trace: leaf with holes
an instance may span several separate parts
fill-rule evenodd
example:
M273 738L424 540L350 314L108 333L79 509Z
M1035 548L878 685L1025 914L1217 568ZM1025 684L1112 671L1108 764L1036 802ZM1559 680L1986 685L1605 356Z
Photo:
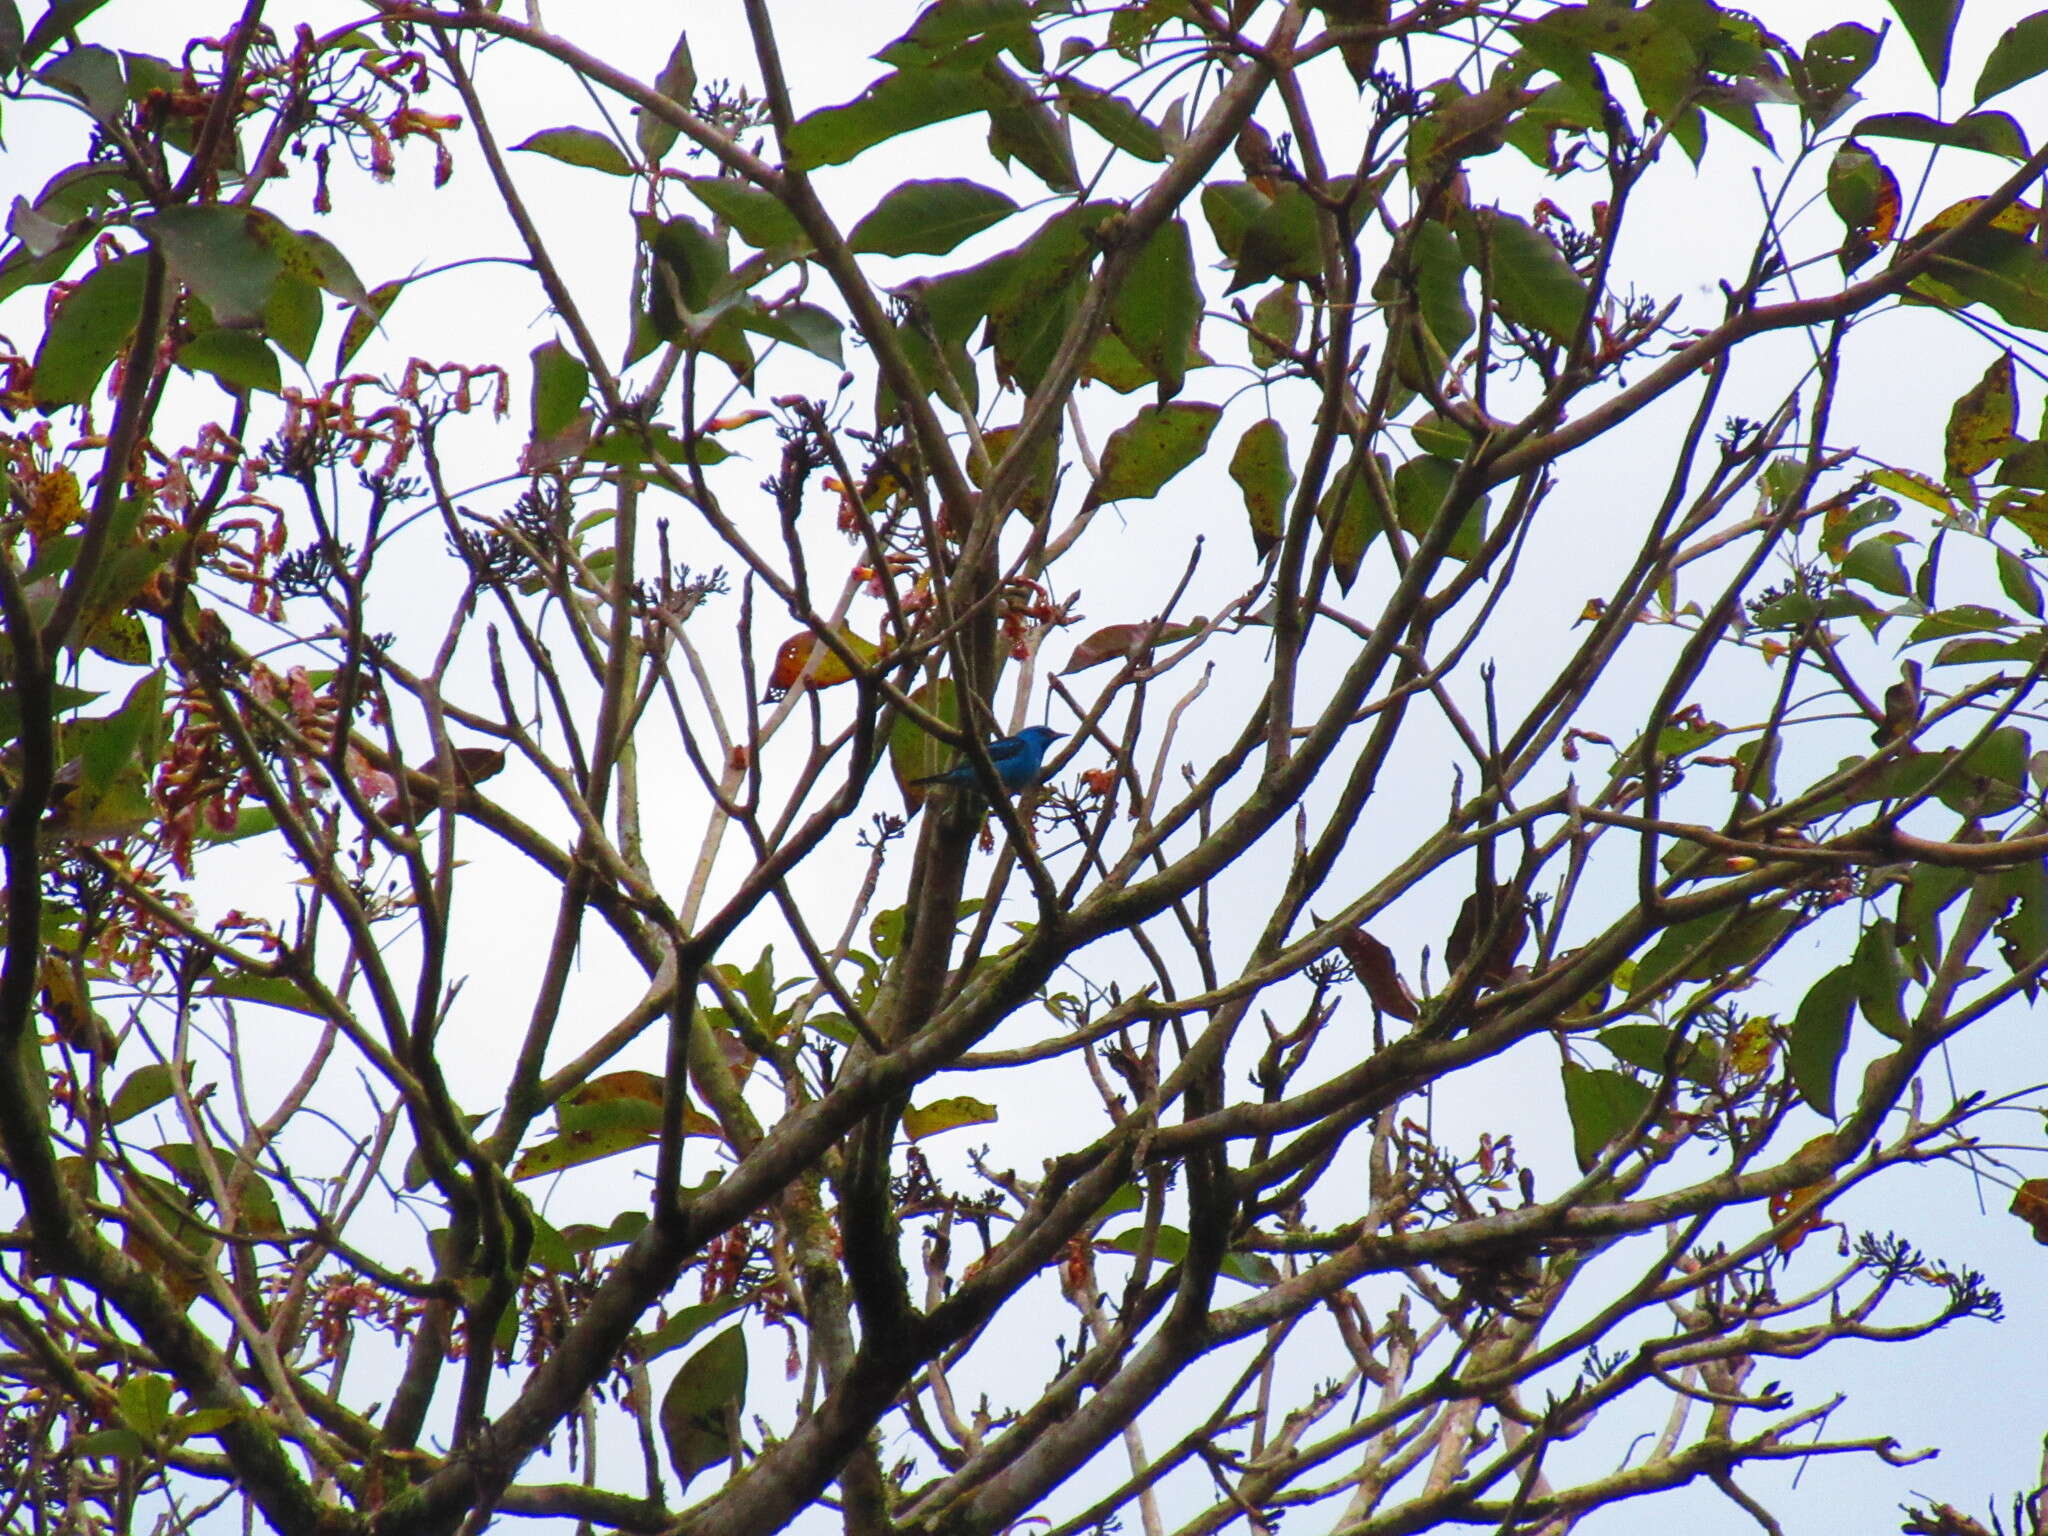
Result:
M2002 352L1979 381L1955 401L1948 423L1946 438L1946 464L1949 475L1960 480L1972 477L2004 456L2018 441L2015 434L2018 404L2014 357L2010 352Z

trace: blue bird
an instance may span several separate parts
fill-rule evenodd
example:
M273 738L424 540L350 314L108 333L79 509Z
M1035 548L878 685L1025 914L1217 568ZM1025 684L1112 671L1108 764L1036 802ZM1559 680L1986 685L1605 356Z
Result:
M1029 727L1015 735L989 743L986 748L987 755L1003 787L1014 794L1038 782L1048 747L1064 733L1043 725ZM981 780L972 761L963 761L945 772L910 781L917 785L939 784L979 789Z

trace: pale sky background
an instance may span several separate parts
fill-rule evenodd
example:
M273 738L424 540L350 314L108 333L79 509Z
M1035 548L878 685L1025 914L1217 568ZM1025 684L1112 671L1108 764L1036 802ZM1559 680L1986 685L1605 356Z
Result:
M1985 1515L1985 1500L2033 1482L2048 1405L2038 1363L2048 1356L2047 1256L2004 1211L2008 1194L1958 1171L1895 1174L1830 1213L1881 1231L1894 1228L1950 1263L1981 1267L2008 1303L2003 1326L1962 1323L1916 1346L1835 1346L1808 1365L1758 1369L1813 1396L1851 1392L1828 1436L1890 1431L1943 1457L1904 1472L1848 1457L1777 1470L1743 1480L1796 1533L1894 1530L1900 1501L1921 1494ZM1622 439L1575 455L1494 645L1506 698L1543 676L1571 621L1627 549L1626 539L1662 492L1671 425L1691 404L1684 393L1642 416ZM471 253L513 251L517 244L465 133L455 137L458 174L436 192L423 146L402 154L396 184L379 190L338 175L336 213L316 222L309 174L265 194L265 207L337 240L367 285ZM1088 621L1047 647L1054 663L1095 624L1151 617L1179 579L1188 529L1209 533L1207 558L1182 612L1212 612L1251 580L1241 506L1218 461L1122 512L1129 532L1076 575ZM405 356L506 364L516 387L509 430L462 423L451 435L482 481L506 472L526 415L527 352L558 332L529 274L484 265L409 292L355 368L397 367ZM1981 373L1989 354L1957 327L1925 312L1894 315L1856 332L1835 435L1901 465L1937 465L1949 401ZM486 1108L503 1080L507 1031L522 1024L539 947L528 914L553 911L547 885L473 836L463 847L489 884L471 893L459 950L470 978L448 1032L450 1072L465 1105ZM1695 180L1676 164L1651 177L1633 216L1624 266L1665 295L1688 297L1681 323L1718 310L1714 279L1741 266L1753 241L1758 203L1743 140L1717 122L1705 173ZM514 171L579 295L617 295L588 309L614 353L625 323L630 242L619 181L518 154ZM576 6L551 0L545 19L588 50L651 79L686 25L701 80L755 78L737 4ZM1553 1048L1542 1042L1466 1075L1436 1103L1436 1124L1452 1144L1504 1128L1546 1173L1570 1164ZM865 57L908 23L916 8L778 0L774 8L800 111L850 98L881 69ZM1094 1097L1071 1064L1039 1074L1002 1122L928 1144L943 1168L962 1171L966 1148L986 1143L994 1165L1034 1170L1049 1147L1070 1145L1101 1128ZM904 176L963 174L1004 186L971 125L929 129L818 179L843 228ZM601 125L595 109L563 70L504 44L487 54L481 77L501 143L559 124ZM1416 817L1440 816L1450 789L1430 745L1434 722L1418 714L1400 779L1369 807L1345 864L1361 883L1374 877ZM167 52L192 32L221 29L239 6L116 0L86 29L86 39ZM0 203L33 191L75 152L80 130L56 110L15 109L6 120ZM1958 1045L1956 1079L2016 1086L2043 1076L2036 1018L2019 1010ZM1741 1530L1746 1519L1709 1489L1619 1509L1583 1528L1617 1534L1640 1526ZM1412 976L1422 946L1439 948L1462 890L1442 879L1376 927ZM1075 1335L1075 1315L1048 1296L995 1329L1019 1380L1051 1372L1051 1334ZM595 929L575 984L595 1035L640 988ZM1894 34L1863 90L1884 109L1939 110L1907 39ZM680 881L695 853L702 803L685 769L677 793L650 806L654 842ZM429 653L446 621L446 596L399 582L384 592L381 621ZM1972 0L1945 106L1959 112L1990 40L2025 8ZM1554 197L1581 213L1592 183L1546 184L1509 150L1484 163L1486 196ZM618 1208L620 1179L602 1164L594 1177L536 1197L557 1226ZM1919 217L2003 176L1999 161L1948 153L1938 162ZM1590 1474L1660 1421L1619 1410L1563 1462ZM1839 0L1757 5L1764 23L1794 41L1857 10ZM750 1410L776 1415L781 1336L758 1335ZM1189 717L1190 752L1223 739L1236 700L1219 685ZM734 439L754 455L722 478L734 497L771 468L776 446L765 423ZM865 861L848 828L814 859L822 885L850 887ZM1731 724L1761 714L1747 679L1718 695L1711 676L1697 696ZM1013 243L1035 222L1030 212L935 263L952 269ZM772 390L830 394L837 370L804 361L773 377ZM2039 80L1994 104L2048 133L2048 95ZM343 4L275 5L273 23L333 24L354 13ZM37 295L0 307L0 330L20 343L38 333ZM1847 917L1805 939L1813 974L1837 963ZM1384 557L1370 559L1348 603L1363 614L1387 577ZM1243 377L1220 372L1191 378L1186 398L1223 399ZM1094 443L1138 401L1090 400ZM1208 1502L1199 1478L1164 1501L1169 1524ZM1816 1278L1833 1264L1832 1234L1821 1234L1793 1274ZM771 614L758 621L755 656L762 667L789 624ZM1912 194L1921 151L1891 143L1883 151ZM1231 877L1253 902L1277 866L1268 857ZM1236 402L1216 442L1266 410L1256 392ZM232 876L200 891L201 904L249 905ZM1629 677L1610 689L1615 734L1629 735ZM1171 1439L1172 1395L1146 1422L1155 1449ZM1092 1471L1053 1501L1055 1519L1084 1503ZM819 590L844 563L844 545L820 544ZM748 929L727 956L746 964L772 934ZM508 506L516 485L464 498L482 512ZM695 552L678 510L679 557L718 564L708 545ZM2023 378L2023 430L2039 415L2039 384ZM1221 655L1255 667L1262 647L1253 635ZM939 1091L990 1094L986 1080L946 1077ZM1765 110L1783 145L1795 141L1788 108ZM1028 207L1044 190L1026 176L1006 185ZM2039 1142L2039 1120L2014 1119L2010 1140ZM892 282L922 265L878 260L873 269ZM460 108L443 86L419 102L435 112ZM649 1041L619 1064L659 1068ZM325 369L339 325L330 321L314 359ZM251 853L221 863L257 876L265 860ZM1798 365L1794 341L1778 344L1771 368ZM284 1028L277 1073L297 1068ZM1290 1529L1322 1530L1321 1515L1296 1515ZM879 782L874 808L894 808L893 789ZM1884 12L1873 4L1852 17L1876 26Z

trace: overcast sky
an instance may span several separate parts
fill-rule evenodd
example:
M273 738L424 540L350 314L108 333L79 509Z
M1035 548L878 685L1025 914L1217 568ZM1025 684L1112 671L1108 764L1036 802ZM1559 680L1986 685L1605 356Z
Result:
M1895 1176L1848 1210L1878 1230L1895 1227L1953 1261L1983 1267L2008 1300L2004 1326L1963 1325L1904 1349L1836 1346L1815 1367L1781 1372L1808 1392L1835 1385L1858 1394L1827 1429L1832 1436L1887 1429L1945 1452L1933 1466L1899 1474L1845 1459L1809 1467L1794 1498L1754 1485L1794 1532L1893 1529L1897 1502L1914 1489L1982 1514L1984 1497L2032 1478L2048 1409L2039 1362L2048 1357L2043 1253L2004 1212L2004 1189L1976 1190L1954 1169ZM1626 435L1565 465L1564 506L1588 531L1535 549L1530 592L1504 609L1503 690L1534 678L1620 546L1597 537L1602 519L1626 519L1661 494L1675 401ZM411 147L392 187L337 181L337 210L320 224L370 285L469 254L513 251L517 243L465 138L457 136L458 174L435 191L428 152ZM1937 466L1949 401L1983 370L1988 354L1956 327L1924 312L1885 319L1858 332L1836 435L1902 465ZM1644 285L1688 300L1680 321L1718 311L1717 281L1745 261L1759 220L1752 163L1731 131L1718 127L1705 173L1654 176L1636 213L1626 265ZM407 293L356 367L392 367L408 356L505 363L518 385L512 423L524 423L526 354L557 331L528 273L482 265ZM1241 511L1219 468L1202 467L1128 518L1173 530L1170 558L1136 559L1128 542L1064 579L1084 592L1090 624L1152 616L1179 578L1187 530L1211 534L1209 556L1183 611L1212 612L1250 580ZM473 842L466 851L491 872L494 893L463 936L472 976L450 1028L451 1068L466 1101L482 1108L502 1076L504 1012L523 1018L535 940L524 915L552 910L543 884ZM521 182L566 271L615 351L625 332L631 236L615 180L519 155ZM591 7L550 0L544 19L596 54L650 79L686 21L700 78L754 79L737 5L628 1ZM781 0L774 6L800 111L851 97L880 70L865 57L907 23L911 8ZM1532 1161L1566 1155L1553 1052L1546 1044L1469 1074L1437 1120L1458 1134L1510 1123ZM962 174L998 182L974 131L957 124L926 130L819 180L843 228L904 176ZM503 143L560 124L600 125L594 106L563 70L504 45L490 51L481 75ZM87 27L87 40L171 53L186 35L224 27L239 5L115 0ZM0 202L33 190L77 153L78 129L56 109L16 108L7 119ZM1044 1093L983 1135L997 1164L1035 1169L1052 1126L1064 1145L1100 1123L1085 1085L1073 1098ZM1447 790L1424 737L1406 757L1416 769L1377 803L1351 854L1362 879L1377 865L1375 836L1396 837L1405 818L1440 816ZM1958 1079L2009 1082L2041 1071L2037 1021L2016 1015L1958 1047ZM1905 38L1893 36L1864 91L1887 109L1939 110ZM597 1028L639 991L602 938L594 938L576 983ZM1977 0L1957 40L1956 111L1992 36L2020 10ZM1459 893L1448 887L1405 908L1388 938L1409 962L1447 923ZM428 647L445 620L446 593L399 584L380 593L393 629L417 624ZM1992 161L1946 156L1921 194L1921 217L2002 174ZM1844 0L1789 0L1755 7L1764 22L1793 40L1858 11ZM517 434L473 424L455 439L479 484L508 472ZM702 803L681 793L653 811L679 872L694 853ZM1511 150L1489 163L1488 196L1590 198L1513 167ZM314 226L309 175L264 195L289 223ZM1192 742L1219 741L1233 718L1227 687L1191 717ZM39 294L0 307L0 328L20 345L37 333ZM824 883L850 887L864 859L848 836L826 852ZM347 5L274 5L272 21L331 25L354 14ZM1644 1518L1678 1529L1676 1504L1615 1512L1587 1529L1624 1532ZM768 470L776 447L761 426L748 459L723 480L737 490ZM1029 213L945 259L953 267L1016 241ZM830 394L837 370L801 362L775 386ZM1737 1529L1735 1511L1711 1494L1691 1506L1702 1529ZM1051 1328L1073 1334L1070 1310L1017 1321L1020 1349ZM2048 129L2040 91L2002 101L2038 135ZM1885 151L1912 191L1920 153L1901 144ZM1762 713L1739 696L1715 701L1710 678L1705 695L1732 720ZM477 510L502 509L517 487L479 490ZM784 626L768 619L755 650L762 665ZM1131 403L1112 399L1090 416L1112 426ZM1363 607L1386 571L1369 568L1354 599ZM764 929L734 946L743 962L773 936ZM2039 413L2039 386L2026 379L2022 423ZM1787 342L1770 366L1797 368L1797 342ZM1043 196L1034 182L1011 182L1020 202ZM916 268L882 261L875 269L892 281ZM1819 936L1813 971L1838 963ZM1789 108L1765 117L1790 142ZM244 891L220 889L218 906L247 905ZM1234 407L1247 421L1268 407L1251 397ZM950 1091L986 1092L990 1084L946 1079ZM457 110L444 87L420 104ZM1189 396L1220 399L1197 374ZM332 323L315 362L331 359ZM775 1370L754 1374L772 1396ZM584 1217L552 1206L557 1224Z

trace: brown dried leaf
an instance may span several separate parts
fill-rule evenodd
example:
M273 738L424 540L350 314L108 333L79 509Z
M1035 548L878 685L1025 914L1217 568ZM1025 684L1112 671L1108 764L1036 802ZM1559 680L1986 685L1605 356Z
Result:
M2019 1186L2009 1207L2010 1212L2018 1217L2030 1227L2037 1243L2048 1245L2048 1179L2038 1178L2025 1181Z
M1477 973L1479 982L1485 987L1498 987L1508 979L1520 950L1529 935L1528 904L1516 896L1511 886L1503 885L1497 889L1492 905L1492 920L1498 925L1508 903L1513 904L1509 919L1499 930L1499 937ZM1480 893L1475 891L1463 904L1446 947L1446 962L1454 974L1464 966L1480 936L1478 930L1481 910Z
M1378 1011L1403 1022L1416 1022L1420 1015L1414 997L1399 974L1397 963L1390 949L1361 927L1339 936L1338 945Z

